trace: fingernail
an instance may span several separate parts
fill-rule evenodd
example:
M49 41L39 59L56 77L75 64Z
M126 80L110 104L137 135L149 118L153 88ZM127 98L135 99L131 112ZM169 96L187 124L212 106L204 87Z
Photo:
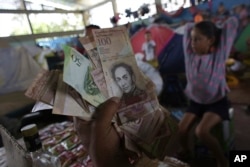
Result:
M118 103L116 104L120 103L120 98L118 97L113 97L109 99L116 103Z

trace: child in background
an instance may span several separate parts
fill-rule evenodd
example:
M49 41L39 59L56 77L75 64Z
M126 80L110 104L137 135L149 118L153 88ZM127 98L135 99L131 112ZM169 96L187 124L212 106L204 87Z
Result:
M237 6L235 10L235 13L236 15L239 19L239 32L243 31L244 29L248 24L248 15L249 15L247 7L245 4L241 4Z
M142 46L142 50L145 56L145 61L152 65L154 67L158 67L158 62L156 56L156 44L154 40L152 38L151 33L150 31L146 31L145 34L145 41Z
M190 152L190 148L188 148L188 134L193 124L198 117L200 121L195 129L196 136L210 149L217 161L217 167L228 167L229 163L218 141L210 132L216 125L224 120L229 120L229 115L228 111L230 106L227 98L227 94L229 91L225 76L225 62L228 57L237 32L238 22L236 18L232 17L225 21L222 29L218 29L215 24L209 21L203 21L196 24L191 23L187 24L185 31L183 40L187 85L185 91L186 95L191 100L188 108L179 124L179 128L180 142L182 150L178 154L179 158L187 157Z

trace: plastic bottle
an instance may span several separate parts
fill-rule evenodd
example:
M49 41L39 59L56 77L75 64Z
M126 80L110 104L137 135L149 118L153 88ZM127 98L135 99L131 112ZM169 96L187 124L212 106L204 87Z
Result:
M30 124L21 128L21 132L27 149L30 152L32 160L32 167L61 167L61 165L59 159L55 156L44 150L43 150L41 141L39 137L38 129L36 124Z

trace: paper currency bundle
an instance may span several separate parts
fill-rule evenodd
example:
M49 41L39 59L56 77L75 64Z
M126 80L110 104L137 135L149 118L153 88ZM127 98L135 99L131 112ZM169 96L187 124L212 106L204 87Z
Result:
M137 65L131 45L130 40L125 27L110 28L93 30L93 37L84 37L79 39L86 51L88 55L82 55L73 48L64 45L64 51L65 57L63 71L42 71L37 77L26 93L27 96L39 101L46 103L53 106L53 114L76 116L86 121L91 120L96 107L108 99L114 96L121 98L121 106L113 120L119 130L125 135L125 144L126 148L133 151L146 153L149 157L163 159L167 151L169 143L174 139L174 135L176 131L176 123L172 121L166 109L160 106L157 96L154 90L154 83L142 73Z

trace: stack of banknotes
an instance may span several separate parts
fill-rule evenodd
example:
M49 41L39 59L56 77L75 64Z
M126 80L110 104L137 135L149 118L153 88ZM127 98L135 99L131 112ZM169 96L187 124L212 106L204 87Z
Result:
M127 30L124 26L111 28L96 29L92 31L93 35L79 38L88 55L83 55L73 48L68 46L64 46L64 63L63 70L59 70L41 71L26 92L26 96L53 107L52 113L62 115L75 116L87 121L91 121L96 107L108 99L115 96L121 98L121 105L113 119L113 121L119 131L124 135L126 148L130 150L138 153L142 152L153 158L163 159L167 152L173 144L175 138L175 134L177 130L177 124L170 116L167 110L160 105L155 91L153 82L142 73L137 65Z

